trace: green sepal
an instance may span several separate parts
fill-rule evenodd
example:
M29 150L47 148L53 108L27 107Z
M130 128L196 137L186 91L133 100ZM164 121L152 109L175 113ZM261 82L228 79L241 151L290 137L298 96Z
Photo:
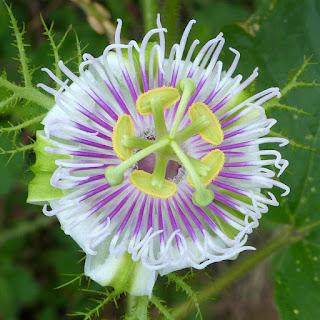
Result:
M145 269L140 260L136 262L132 260L132 255L125 251L121 256L117 258L109 256L105 261L102 257L103 253L98 256L89 256L86 261L85 270L85 274L101 285L113 287L115 292L119 295L122 293L126 292L134 296L142 296L146 295L150 296L156 279L156 274L154 270ZM94 269L90 269L90 265L94 265Z
M141 266L141 262L139 261L137 262L133 261L131 256L127 251L121 256L119 265L117 266L117 270L113 278L109 284L111 286L115 289L115 291L120 293L125 292L132 294L132 290L136 283L137 279L137 275L139 275L139 270Z
M50 184L50 180L54 172L58 167L55 163L56 160L61 159L69 159L73 156L52 154L45 151L45 147L55 147L50 141L46 139L44 132L41 130L36 132L36 140L35 145L33 149L36 155L36 160L35 164L30 168L35 175L35 176L28 186L28 195L27 202L32 204L41 205L48 203L48 201L62 198L64 194L63 190L55 188Z

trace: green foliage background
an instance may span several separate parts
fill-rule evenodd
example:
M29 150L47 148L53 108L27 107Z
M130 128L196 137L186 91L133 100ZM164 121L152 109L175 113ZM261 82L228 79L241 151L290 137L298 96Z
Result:
M259 248L279 234L288 234L285 244L269 261L267 269L260 277L265 277L262 304L256 303L255 297L260 290L254 282L242 283L232 287L218 300L200 305L203 319L222 319L227 320L256 319L309 320L320 319L320 216L319 133L320 89L317 85L320 75L319 55L320 51L320 2L316 0L255 0L185 0L177 5L179 11L178 20L170 20L170 14L164 14L164 25L169 24L169 40L180 34L189 19L194 18L198 21L192 32L192 37L204 42L223 30L227 42L221 59L228 65L233 57L227 49L230 45L240 51L241 58L237 71L247 77L254 67L258 66L260 75L254 86L258 91L275 85L283 89L284 96L280 101L266 106L269 115L279 120L272 135L289 136L291 145L280 151L291 164L280 180L291 187L291 194L281 201L279 207L273 208L262 220L262 225L250 241ZM0 83L0 148L0 251L0 319L12 320L21 319L51 320L68 318L68 313L95 307L100 302L89 300L104 297L98 293L79 290L78 280L70 285L54 291L54 288L76 277L62 274L81 274L83 270L82 262L77 263L83 256L74 242L60 230L54 218L43 217L41 209L26 204L26 187L32 176L29 167L35 161L30 146L36 129L41 129L40 121L47 111L44 106L15 95ZM25 48L33 74L33 85L39 82L48 82L47 77L38 67L55 68L51 47L40 19L40 12L49 29L54 20L54 41L64 40L59 51L62 60L68 61L68 66L76 70L79 47L96 56L100 55L108 43L110 35L98 34L86 20L92 13L89 6L79 6L79 3L93 4L89 1L13 0L10 4L21 31L25 22L25 40L30 46ZM179 314L175 306L180 306L186 299L191 299L193 306L203 301L200 295L206 293L207 283L217 279L231 267L236 267L238 262L228 262L207 267L205 272L184 276L185 272L159 280L155 294L165 301L153 297L150 318L157 318L161 311L164 317L194 319L197 314L186 311ZM96 19L106 19L113 24L119 16L124 21L123 36L127 39L141 39L143 35L143 10L149 1L138 2L133 0L115 1L97 1L109 11L110 18L97 14ZM6 70L6 76L9 81L21 85L23 77L17 72L21 67L17 58L17 49L10 44L16 41L9 28L10 18L4 3L0 2L0 71ZM120 319L125 305L125 297L120 297L117 310L112 303L106 305L100 313L102 319ZM242 307L237 304L239 286L248 287L249 294ZM248 252L239 257L240 263L251 257ZM98 286L91 284L90 291L102 290ZM88 288L83 278L82 288ZM167 12L162 0L162 11ZM278 312L274 306L273 299L276 303ZM299 77L293 77L299 71ZM175 309L170 310L165 305Z

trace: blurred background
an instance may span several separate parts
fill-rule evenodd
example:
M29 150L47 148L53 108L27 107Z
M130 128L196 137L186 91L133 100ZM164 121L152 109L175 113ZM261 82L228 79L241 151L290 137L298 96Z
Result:
M67 315L95 304L90 301L95 295L79 290L79 281L56 290L61 285L73 279L74 275L83 273L82 254L76 244L61 231L55 218L44 217L39 207L26 204L27 186L33 175L29 168L34 162L34 154L26 146L31 143L36 129L41 129L41 124L34 124L25 129L13 132L0 129L0 319L11 320L23 319L46 320L69 319ZM237 72L247 77L257 65L261 71L255 85L258 91L273 86L283 87L288 80L288 73L302 65L305 59L314 54L312 61L319 62L320 36L320 3L316 0L284 0L274 1L252 0L183 0L178 5L179 13L176 20L170 23L173 27L168 34L168 40L171 44L178 40L187 22L194 18L197 22L191 34L192 39L198 38L203 43L214 37L222 30L227 42L221 58L228 66L232 57L227 47L232 46L241 52L241 58ZM40 17L40 13L48 26L54 21L55 38L58 43L69 29L60 51L61 57L75 71L78 64L76 40L77 36L84 51L98 57L113 38L117 18L123 18L122 38L141 40L144 33L142 6L144 1L126 0L117 1L65 0L8 0L20 27L25 22L25 40L30 46L25 48L34 68L34 82L48 82L47 76L40 71L40 67L54 68L52 54ZM271 110L270 114L279 120L275 130L280 134L287 134L293 141L283 154L292 163L283 181L293 188L290 197L280 208L272 208L270 213L262 219L261 226L251 237L250 244L260 247L277 234L281 225L290 223L290 212L298 210L301 223L313 218L319 207L316 185L301 187L310 177L319 180L316 168L319 158L314 159L314 153L309 150L320 144L315 135L318 126L319 90L312 87L300 89L289 94L284 103L314 114L312 116L281 110ZM280 318L274 299L274 287L272 279L276 279L282 267L269 260L260 264L237 283L224 290L220 297L202 304L203 319L228 320L276 320ZM0 72L5 69L9 80L20 83L19 67L16 48L10 44L14 41L7 11L4 4L0 0ZM0 127L7 127L27 119L37 110L40 116L44 111L40 106L30 103L3 106L0 102ZM195 271L196 275L188 281L194 289L198 290L217 277L236 262L232 261L211 265L203 272ZM171 308L188 298L180 292L176 292L175 285L166 285L167 279L162 277L157 283L156 294L163 298ZM106 305L100 319L120 319L126 299L121 296L116 309L112 303ZM319 79L319 66L311 65L303 76L305 81ZM0 86L0 101L5 101L9 96L8 92ZM151 318L158 318L158 311L151 309ZM186 319L196 319L196 313L190 313ZM244 260L249 253L243 253L238 260ZM93 284L90 288L100 289ZM166 28L166 14L163 23ZM81 287L86 287L85 279ZM312 160L312 167L307 165Z

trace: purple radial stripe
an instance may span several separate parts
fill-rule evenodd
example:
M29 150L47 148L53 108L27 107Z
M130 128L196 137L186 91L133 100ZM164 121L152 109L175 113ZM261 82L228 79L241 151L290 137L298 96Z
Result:
M246 175L238 173L228 172L222 170L222 171L219 172L218 176L221 177L236 179L249 180L251 180L252 176L253 175Z
M103 144L91 141L90 140L76 137L72 138L71 141L77 142L86 145L87 145L100 149L106 150L113 151L113 148L111 146L107 146Z
M90 128L83 125L79 123L72 120L71 120L72 122L75 126L76 127L81 130L88 133L99 133L96 136L103 139L110 141L112 141L111 137L108 136L100 132L98 131L100 130Z
M239 206L234 203L225 197L224 198L223 194L217 191L215 191L215 198L214 200L218 201L226 205L231 208L236 210L239 211Z
M92 91L93 93L93 95L88 92L86 92L95 102L98 105L115 121L117 120L118 116L106 102L100 97L98 95L96 92Z
M173 198L174 203L179 215L187 230L190 236L194 243L195 242L197 241L197 237L191 224L188 219L187 219L185 215L178 204L175 198Z
M212 152L210 151L217 149L215 148L210 148L208 149L197 150L196 153L198 154L202 154Z
M247 142L238 143L229 145L220 146L216 148L212 148L215 149L226 150L240 148L249 146L253 143L251 141L247 141Z
M90 150L91 151L70 151L69 155L85 157L92 158L109 159L118 159L118 157L114 155L108 155L100 153L96 153Z
M247 161L248 162L243 161L245 162L229 162L224 164L224 167L243 167L250 166L254 166L257 164L252 164L254 163Z
M203 226L192 210L190 208L185 201L181 196L179 193L178 196L180 200L180 202L184 209L195 224L202 234L203 236L204 234L204 228Z
M223 129L229 126L233 123L242 118L244 116L240 114L237 114L237 115L233 117L221 124L221 128ZM220 122L223 120L219 119Z
M103 185L88 192L80 197L79 200L80 202L85 200L104 191L110 188L110 185L106 183L106 184Z
M207 105L211 102L216 95L220 92L220 89L216 91L212 91L209 96L205 99L204 103Z
M230 95L227 95L226 97L222 99L219 103L212 108L211 109L212 112L214 113L220 109L222 107L229 101L230 97Z
M142 66L140 62L140 67L142 80L144 92L147 92L149 89L148 82L147 73L146 75L146 70L145 66Z
M119 196L124 190L128 188L129 184L128 184L126 185L125 185L116 191L111 194L95 205L88 211L90 214L91 215L98 211L100 209L104 207L104 206L115 198Z
M116 208L112 210L111 214L104 219L103 222L106 222L108 218L111 220L116 216L120 209L122 209L125 205L130 197L131 197L135 190L133 188L120 202L116 207Z
M189 199L189 205L191 205L203 220L210 226L212 230L217 230L217 226L216 225L208 216L202 209L194 204L191 197L185 192L184 193L184 197L185 199ZM194 191L190 186L189 189L191 192L195 192Z
M132 81L128 72L126 68L126 67L124 68L120 68L122 69L122 73L127 84L133 101L135 103L137 99L137 94L134 88Z
M130 114L129 110L128 110L126 105L123 100L120 96L116 90L114 86L109 79L105 80L104 81L104 82L108 88L111 93L112 94L119 105L123 112L129 115L131 115Z
M174 87L176 86L176 82L178 73L179 67L175 64L171 80L170 86Z
M167 198L165 201L165 202L169 217L170 222L172 227L173 232L174 232L179 229L178 228L176 221L174 217L170 203L169 202ZM176 242L179 250L181 249L181 240L179 236L177 235L175 235Z
M243 129L239 129L224 135L224 140L225 140L236 135L240 134L247 131L246 130L244 127Z
M248 156L249 154L250 153L243 152L239 152L225 151L224 154L227 155L225 156L229 158L240 157Z
M189 101L188 103L188 107L191 106L191 105L195 100L202 88L204 84L208 78L208 76L203 76L199 82L196 88L196 89L195 93L191 96Z
M211 203L206 207L212 211L219 217L224 221L229 224L229 218L219 209L212 203Z
M159 67L158 70L158 86L159 88L163 86L163 74L160 69Z
M154 198L151 198L148 211L147 229L147 233L149 229L153 227L153 219L154 203Z
M137 197L133 200L132 204L127 213L125 216L125 217L118 229L116 233L116 235L120 235L124 229L127 223L130 218L137 203L140 198L141 193L139 193Z
M158 229L164 231L163 223L162 210L162 199L159 198L158 201ZM161 246L164 244L164 232L163 232L159 234L160 247Z
M71 169L71 172L78 171L82 171L95 170L104 169L111 165L114 165L112 164L105 164L100 166L84 167Z
M141 229L142 219L143 221L144 212L146 204L146 203L148 196L149 195L145 194L144 197L142 205L140 209L137 222L133 235L133 237L136 237L139 233Z
M85 180L79 181L76 185L76 186L80 186L88 183L100 180L105 179L105 174L97 174L99 175L94 175L89 177Z
M201 141L202 137L201 139L201 136L197 135L198 136L193 136L193 141L191 142L195 143L199 141ZM198 147L198 144L197 145Z
M101 119L97 117L97 116L90 112L88 110L81 106L81 110L78 111L80 112L88 118L90 119L99 125L103 128L111 132L113 131L113 128L111 126Z
M229 185L216 180L212 182L211 183L211 184L217 187L233 192L244 196L248 196L247 192L245 192L245 191L235 187Z
M214 148L213 145L212 145L209 143L205 141L204 141L201 143L197 144L197 148L199 148L211 146L213 148Z

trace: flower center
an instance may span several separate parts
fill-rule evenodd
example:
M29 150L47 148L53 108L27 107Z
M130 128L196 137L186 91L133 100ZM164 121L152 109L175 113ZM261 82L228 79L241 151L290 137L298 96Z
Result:
M177 88L167 87L156 88L140 95L137 100L136 105L138 111L143 117L152 114L155 126L155 140L147 140L135 136L133 122L130 116L124 114L119 117L114 129L112 139L114 151L123 162L117 166L109 166L106 170L106 179L110 185L119 185L124 181L124 172L137 163L138 170L131 172L130 180L139 190L154 197L166 199L174 195L177 191L177 185L169 180L176 176L180 167L184 167L188 173L188 182L195 190L192 201L198 206L207 206L214 198L213 191L206 187L218 175L225 161L223 152L217 149L212 151L200 160L195 159L186 154L181 148L181 144L195 134L199 134L205 141L215 146L220 144L223 140L223 132L219 122L208 106L200 102L192 104L188 110L191 123L181 131L177 132L179 126L187 108L189 100L196 90L196 84L191 78L185 78L179 82ZM171 128L169 132L165 122L164 111L176 104L180 100ZM135 153L134 149L141 149Z
M156 158L155 154L151 154L137 162L137 170L141 170L151 174L154 172L155 166ZM181 167L181 164L178 162L173 160L169 160L166 169L165 175L165 179L169 180L173 180L178 174Z

